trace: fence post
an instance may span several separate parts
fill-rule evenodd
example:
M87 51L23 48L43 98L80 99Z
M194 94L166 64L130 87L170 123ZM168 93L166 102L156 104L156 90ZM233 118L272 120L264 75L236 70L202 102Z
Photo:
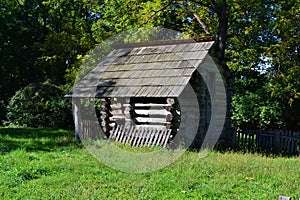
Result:
M274 136L273 151L274 154L279 154L280 152L281 147L280 146L280 132L279 130L275 130L274 133L275 135Z
M72 98L73 115L75 126L75 137L76 141L80 141L81 140L82 132L82 123L80 107L80 99L74 98Z
M236 139L237 131L239 131L235 129L233 130L232 139L232 147L235 148L236 148Z

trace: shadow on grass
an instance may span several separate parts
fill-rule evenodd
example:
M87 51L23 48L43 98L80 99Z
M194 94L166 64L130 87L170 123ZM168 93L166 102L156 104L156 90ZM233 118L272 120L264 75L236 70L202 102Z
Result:
M81 145L76 142L74 138L74 131L57 130L45 129L21 128L0 128L0 154L5 154L18 149L23 149L27 151L51 151L56 150L60 148L64 148L69 147L79 148Z

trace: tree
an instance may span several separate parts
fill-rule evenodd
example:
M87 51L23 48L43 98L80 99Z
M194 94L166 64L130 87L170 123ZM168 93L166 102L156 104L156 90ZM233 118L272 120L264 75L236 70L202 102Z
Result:
M296 129L299 118L296 111L299 106L299 84L297 80L299 74L300 52L299 35L299 20L300 4L299 0L284 1L266 0L261 1L255 0L246 1L236 0L168 0L151 1L143 0L118 0L114 1L76 0L69 1L65 0L1 0L0 19L0 66L1 70L0 99L5 101L14 94L16 90L30 83L50 79L58 85L67 84L72 85L72 79L80 65L84 55L98 43L117 33L134 28L160 26L179 31L185 35L193 37L216 36L216 44L214 54L219 58L220 64L224 66L227 84L233 87L233 116L234 122L247 127L253 121L266 123L253 123L258 126L271 128L277 126L273 121L278 121L281 127L292 125ZM276 115L270 114L257 115L243 114L242 107L257 113L256 107L264 108L265 113L277 112ZM251 100L258 102L254 104L245 104ZM229 97L231 92L228 90Z
M273 129L276 128L282 128L295 129L299 128L298 122L300 118L296 111L299 109L298 103L299 85L296 77L298 76L300 59L299 54L299 15L295 14L299 9L299 1L295 0L287 2L284 1L280 2L267 0L262 2L251 1L251 7L248 1L232 7L241 11L232 11L234 17L229 30L233 37L229 39L228 57L229 61L228 64L231 68L235 79L234 88L236 94L234 101L233 117L235 122L244 127ZM252 115L244 115L242 107L247 108L248 112L251 111ZM255 97L254 103L250 107L249 101ZM261 114L255 114L259 108ZM251 123L254 121L258 123Z
M70 68L76 61L78 55L84 54L90 49L94 47L95 42L92 35L91 28L93 23L98 17L90 11L89 7L93 7L95 2L86 0L82 1L72 0L73 1L61 0L18 0L14 1L6 0L1 0L1 4L0 17L1 21L0 38L0 54L1 80L0 87L1 91L0 98L6 100L12 96L16 90L30 83L50 79L58 85L65 84L64 74L66 70Z

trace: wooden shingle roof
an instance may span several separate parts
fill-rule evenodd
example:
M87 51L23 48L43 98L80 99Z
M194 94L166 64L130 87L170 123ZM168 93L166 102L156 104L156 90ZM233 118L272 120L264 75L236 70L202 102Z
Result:
M214 42L210 41L208 42L190 42L178 44L162 44L143 46L126 46L115 49L105 57L103 61L76 84L71 92L65 96L72 97L178 97L188 83L193 73L202 62L207 55Z

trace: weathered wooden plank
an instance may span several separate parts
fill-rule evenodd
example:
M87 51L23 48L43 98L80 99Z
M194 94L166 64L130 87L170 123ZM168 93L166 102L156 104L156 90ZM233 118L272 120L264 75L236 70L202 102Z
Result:
M142 109L136 109L133 111L137 114L142 115L161 115L165 116L169 114L170 114L172 113L168 111L163 108L161 109L152 109L148 110Z
M120 136L118 140L118 142L122 143L123 137L124 139L125 135L126 130L124 125L122 129L120 132Z
M173 86L175 87L171 90L169 90L169 94L168 92L167 96L171 96L175 97L180 95L186 86L187 85L181 85L183 86L180 85L178 86Z
M134 128L131 135L130 139L129 143L130 141L130 145L132 145L136 135L139 130L138 130Z
M146 146L150 147L152 140L155 130L156 129L149 129L149 134L147 135L147 139L145 143L145 147Z
M111 132L110 137L109 138L113 140L115 140L116 136L117 133L120 127L118 126L116 126Z
M116 119L122 119L126 118L125 115L114 115L108 119L110 119L110 121L114 121Z
M122 107L122 103L111 103L111 105L110 105L112 109L121 109Z
M121 109L112 109L111 114L114 115L123 115L123 110Z
M159 136L158 137L157 141L156 142L156 146L161 145L161 141L163 136L166 131L158 131Z
M126 144L130 143L130 140L132 136L134 131L135 131L134 126L130 126L132 127L128 127L128 131L126 141L125 139L124 144Z
M143 136L142 142L141 146L146 146L147 144L147 140L148 140L151 133L151 130L147 128L146 129L146 130Z
M115 138L115 134L116 136L117 129L119 129L119 126L115 126L112 130L111 132L110 130L110 134L109 139L110 139L114 140Z
M169 129L167 132L166 136L164 140L163 147L165 148L170 137L171 131L173 130Z
M152 87L146 86L142 86L138 93L134 96L139 97L144 97L148 95L150 92L151 94Z
M121 136L123 128L123 125L120 125L120 127L117 133L116 138L116 139L114 140L119 141L119 139Z
M135 104L130 105L132 104L124 104L124 106L128 106L139 107L169 107L167 106L171 107L173 105L171 104L165 104L149 103L133 103Z
M125 144L126 144L127 141L129 136L129 132L128 128L125 128L125 125L122 132L122 135L119 140L120 143Z
M135 96L135 94L142 88L138 86L120 86L116 85L115 87L112 87L112 91L110 93L106 92L106 95L109 97L122 97Z
M137 117L135 118L138 122L143 123L160 123L164 124L167 123L166 118L152 118L148 117L150 118L142 117Z
M146 131L146 129L141 129L141 131L140 131L138 136L136 137L138 137L137 144L136 142L135 146L140 146L142 139L143 136Z
M156 130L154 136L152 143L152 145L150 146L154 147L157 141L159 134L159 130Z
M113 128L113 130L109 133L111 133L109 139L119 142L123 144L131 144L131 146L141 147L142 146L149 146L147 147L160 145L166 148L166 145L169 139L171 133L171 129L157 129L150 126L151 127L138 127L134 126L126 127L122 125ZM89 132L86 132L85 135L89 135Z
M117 141L118 136L119 138L119 132L120 134L121 127L118 127L120 128L116 130L115 134L114 141Z
M143 128L155 129L160 130L165 130L166 128L166 126L162 125L146 124L148 125L142 124L144 125L136 125L137 130L138 129Z
M153 146L156 135L157 130L155 129L154 128L151 134L150 141L149 139L148 147Z
M141 128L139 131L138 129L135 133L134 138L132 145L133 146L135 146L137 141L139 137L138 137L140 132L143 130Z

